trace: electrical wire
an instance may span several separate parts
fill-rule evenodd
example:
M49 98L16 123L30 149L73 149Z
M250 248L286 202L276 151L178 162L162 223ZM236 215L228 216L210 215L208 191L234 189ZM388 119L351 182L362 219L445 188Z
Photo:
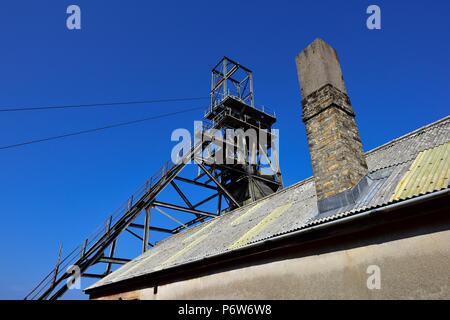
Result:
M73 136L90 133L96 132L109 129L130 125L163 118L199 110L205 108L201 107L193 108L167 113L145 118L108 125L101 127L73 132L65 134L39 139L27 141L20 143L3 146L0 146L0 150L10 149L43 142L60 139Z
M35 111L49 110L60 109L73 109L77 108L100 107L113 107L130 105L149 104L160 103L173 102L192 101L196 101L200 100L211 99L208 97L191 97L187 98L181 98L159 99L149 100L133 101L117 102L95 103L88 104L68 105L43 106L33 107L0 107L0 112L12 112Z

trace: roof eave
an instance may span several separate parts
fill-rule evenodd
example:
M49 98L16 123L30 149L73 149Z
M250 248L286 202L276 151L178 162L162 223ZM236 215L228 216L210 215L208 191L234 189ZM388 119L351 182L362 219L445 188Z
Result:
M231 260L242 259L251 254L255 254L267 250L267 248L276 249L278 244L304 236L309 234L310 241L320 240L320 237L315 237L316 232L331 228L365 218L371 218L372 220L380 214L389 213L420 204L430 204L428 202L450 197L450 187L442 190L395 202L390 204L356 212L350 215L343 217L338 217L319 224L307 225L303 228L284 234L249 244L231 251L224 252L216 255L180 264L170 268L115 282L100 286L88 288L84 291L92 297L98 297L113 292L117 293L151 287L150 283L158 284L161 280L168 276L175 276L187 271L192 272L216 264ZM423 211L407 211L410 213L403 218L409 218L428 213ZM386 223L388 219L379 219L378 224ZM450 206L450 201L446 200L447 206ZM362 230L360 225L358 230Z

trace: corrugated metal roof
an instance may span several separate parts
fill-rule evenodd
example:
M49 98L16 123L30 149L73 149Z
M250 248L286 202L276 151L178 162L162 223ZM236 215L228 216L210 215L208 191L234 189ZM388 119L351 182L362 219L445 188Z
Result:
M286 211L292 206L292 202L284 205L277 207L270 212L272 213L269 214L256 225L242 236L227 249L231 250L239 247L248 243L256 236L262 232L272 222L278 218Z
M420 152L412 164L410 168L399 183L391 200L399 200L408 198L436 190L439 190L448 187L449 183L450 157L450 141L434 148Z
M93 285L92 288L147 274L233 250L240 247L319 224L349 216L373 208L381 207L407 197L416 196L418 192L399 193L399 185L410 175L409 182L414 181L413 185L419 185L420 192L438 190L448 181L448 169L449 165L448 146L450 139L450 116L433 123L371 151L366 154L369 170L369 187L355 204L336 210L325 215L319 215L314 181L310 178L256 202L228 213L159 242L156 246Z
M384 168L402 163L414 159L419 152L428 149L433 146L440 145L448 141L450 134L450 125L449 127L450 116L448 116L436 122L414 131L409 134L396 139L373 150L367 152L366 157L367 163L371 171L375 171Z

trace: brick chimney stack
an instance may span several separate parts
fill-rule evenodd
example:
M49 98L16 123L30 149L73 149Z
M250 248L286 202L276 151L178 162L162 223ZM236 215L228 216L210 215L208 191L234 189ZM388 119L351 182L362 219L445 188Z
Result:
M355 115L344 82L340 65L335 49L320 39L316 39L296 57L297 70L301 89L303 113L303 122L305 122L311 158L319 207L319 211L323 212L354 203L367 184L366 176L368 172L361 141L355 120Z

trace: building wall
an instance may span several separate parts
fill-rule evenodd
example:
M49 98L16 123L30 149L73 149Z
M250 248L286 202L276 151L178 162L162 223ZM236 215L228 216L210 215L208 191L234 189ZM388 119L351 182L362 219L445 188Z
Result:
M424 227L420 232L412 231L392 232L371 236L367 239L349 236L345 244L330 241L330 245L324 245L319 253L314 251L288 254L284 258L246 266L205 275L192 279L169 283L153 288L149 288L106 297L102 299L284 299L450 299L450 231L448 226L431 232ZM373 265L380 267L381 288L370 290L367 286L367 280L372 274L367 273L368 268Z

